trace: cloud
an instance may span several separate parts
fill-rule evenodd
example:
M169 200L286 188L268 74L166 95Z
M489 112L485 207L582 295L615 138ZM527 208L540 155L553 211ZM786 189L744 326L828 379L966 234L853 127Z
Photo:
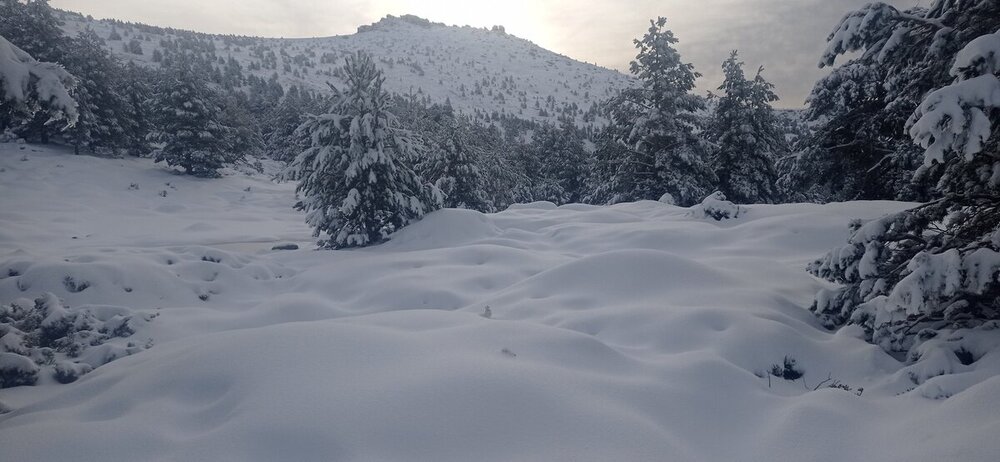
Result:
M698 83L701 93L714 89L721 83L720 65L732 49L738 49L750 72L763 64L766 77L776 85L782 107L801 107L815 80L825 73L816 67L827 35L846 11L862 6L867 0L509 0L502 2L494 0L211 0L51 0L52 6L102 17L217 33L282 37L325 36L353 33L359 25L371 23L388 14L416 14L434 21L479 27L502 24L512 33L569 57L625 71L635 52L631 41L646 32L649 19L664 15L679 40L678 49L704 76ZM888 0L899 8L912 5L914 0Z

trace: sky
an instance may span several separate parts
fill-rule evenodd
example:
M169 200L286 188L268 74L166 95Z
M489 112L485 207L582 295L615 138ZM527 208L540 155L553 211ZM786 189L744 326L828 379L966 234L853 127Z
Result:
M503 25L507 32L569 57L626 72L635 52L632 40L644 34L652 17L665 16L678 39L681 56L704 75L698 82L698 92L713 90L721 83L721 62L736 48L751 74L762 64L765 77L774 83L779 97L778 107L802 107L814 82L828 71L817 68L826 37L846 12L865 4L867 0L325 0L49 0L52 6L95 16L212 33L278 37L309 37L351 34L361 25L373 23L386 15L414 14L435 22L482 27ZM909 7L930 0L887 0L897 7Z

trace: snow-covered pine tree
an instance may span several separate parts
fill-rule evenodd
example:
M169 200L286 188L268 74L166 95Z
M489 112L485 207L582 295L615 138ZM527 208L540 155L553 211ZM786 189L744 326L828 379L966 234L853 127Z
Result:
M773 203L778 199L774 184L777 177L773 160L784 151L783 135L779 132L770 103L778 99L771 84L764 79L760 68L753 80L746 79L743 69L743 62L739 61L737 51L733 51L722 66L725 78L719 89L724 93L719 97L709 128L709 133L716 146L713 162L718 179L718 189L730 200L743 204L760 203Z
M65 127L71 127L78 119L77 105L70 93L77 80L58 64L38 61L0 36L0 133L10 128L31 120L39 114L44 114L47 125L57 121L65 121Z
M709 166L705 146L694 134L698 122L693 112L703 108L703 100L691 93L698 75L691 64L682 62L680 55L673 46L677 40L671 31L666 28L666 19L661 17L651 23L648 31L642 38L634 41L639 54L629 67L642 84L639 88L625 90L609 104L609 120L622 126L610 129L624 149L607 151L622 156L610 159L609 176L595 197L604 197L609 203L658 198L669 193L678 204L689 205L697 202L711 191L717 178Z
M467 119L470 125L470 136L471 144L482 150L478 165L481 171L482 189L487 195L488 210L502 210L515 203L521 203L533 200L530 188L530 180L524 169L524 165L515 158L515 142L511 138L511 130L504 133L494 124L484 124L475 120Z
M892 33L895 43L889 53L903 53L910 56L928 55L948 61L951 81L925 95L906 123L909 135L924 149L924 164L917 173L916 179L935 178L938 198L920 206L863 224L854 222L848 245L834 250L808 267L813 274L845 285L837 290L819 292L812 308L830 328L845 324L860 324L872 340L888 350L905 351L945 329L977 326L991 320L1000 320L1000 140L994 125L1000 121L1000 33L1000 6L995 1L961 2L939 0L914 18L913 13L896 13L886 7L865 7L870 12L881 11L903 31L932 28L934 40L911 41L910 32ZM872 36L862 27L842 27L837 30L853 32L837 39L852 46L885 48L884 36ZM893 83L905 86L905 79L914 79L913 85L921 85L927 76L908 73L908 67L887 70ZM993 30L969 39L969 30L982 30L985 26ZM844 23L860 21L856 12L845 17Z
M6 0L0 2L0 36L4 37L12 44L40 62L63 63L66 56L67 40L60 26L60 22L46 0ZM51 123L52 111L40 110L33 112L33 117L20 123L16 131L18 135L33 141L48 143L51 136L61 129ZM47 105L43 101L42 106Z
M584 147L582 135L570 119L561 119L559 125L544 124L535 131L530 151L541 163L537 176L534 193L535 199L550 201L559 205L580 202L583 197L588 166L587 162L588 154Z
M221 98L222 106L220 116L220 123L228 128L226 142L226 150L241 159L256 158L260 157L264 148L264 141L261 134L262 129L252 111L247 95L239 90L230 90Z
M125 117L129 115L128 102L121 92L126 86L123 73L124 69L115 57L105 48L103 40L94 31L87 29L68 42L65 65L68 71L78 77L78 83L74 90L73 95L78 104L79 120L67 136L68 140L78 155L81 150L93 151L99 148L124 148L127 144Z
M995 32L1000 4L994 0L935 1L928 7L918 7L902 10L881 2L874 2L846 15L829 36L828 45L820 63L821 67L832 66L839 55L856 52L855 57L831 71L830 75L818 81L809 99L809 118L819 123L815 134L797 146L797 155L782 163L782 187L800 193L799 199L836 200L865 199L888 199L925 200L931 197L933 180L911 183L912 173L922 162L922 151L911 142L902 127L928 91L949 84L951 58L967 43L979 35Z
M277 105L269 115L265 138L265 148L271 158L282 161L291 161L300 153L308 147L308 138L295 131L301 124L305 114L325 109L319 107L319 98L314 98L306 91L297 86L293 85L288 90Z
M119 89L126 102L123 111L122 120L124 124L125 144L132 156L147 156L151 150L147 137L152 127L150 109L148 104L152 97L152 90L151 85L156 79L156 71L130 62L123 67L123 87Z
M153 116L157 125L150 135L150 140L161 144L155 155L155 161L184 168L185 173L198 176L215 177L223 166L243 160L243 153L230 150L231 129L221 123L221 110L216 101L217 97L201 78L195 74L188 60L181 56L171 67L161 74L154 102Z
M309 115L299 130L310 137L311 146L300 154L290 166L285 178L299 179L297 191L302 197L300 207L307 212L306 222L313 227L315 237L324 233L329 237L319 241L320 246L328 248L360 247L382 242L395 232L440 205L440 194L413 171L407 163L408 157L416 156L416 147L410 133L398 126L395 116L388 111L389 97L383 88L384 77L370 56L360 51L347 57L343 69L346 86L342 91L334 88L334 103L327 114Z
M452 114L442 116L435 134L431 134L435 139L433 152L429 152L425 167L421 169L428 180L432 180L443 196L443 206L453 208L464 208L486 212L490 211L485 192L478 162L481 152L470 141L470 129L465 120Z
M47 0L1 0L0 5L0 36L6 37L8 41L27 53L35 59L44 62L62 62L65 57L67 40L61 28L61 24Z

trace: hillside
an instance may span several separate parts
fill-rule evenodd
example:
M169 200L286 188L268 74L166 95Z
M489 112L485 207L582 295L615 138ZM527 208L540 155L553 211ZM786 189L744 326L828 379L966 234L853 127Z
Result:
M157 57L167 49L180 50L210 58L221 72L232 66L230 58L238 64L240 74L270 79L274 74L284 87L295 85L322 92L330 91L326 83L343 84L337 70L346 55L357 50L369 52L378 59L385 74L387 91L405 95L412 94L442 103L449 100L456 109L471 114L507 114L530 120L555 120L560 113L573 116L582 126L597 115L591 111L592 106L631 84L632 78L616 71L580 62L544 49L526 40L507 34L500 27L491 30L443 25L412 16L397 17L389 16L374 24L360 27L358 33L343 36L287 39L212 35L117 21L93 20L72 12L60 12L64 30L70 37L89 27L105 40L108 49L124 60L158 67Z
M235 172L213 181L176 175L146 159L109 159L70 155L66 149L0 143L0 300L26 307L48 291L64 306L61 316L85 314L106 324L125 321L133 333L84 350L76 361L94 361L96 353L123 356L63 386L44 374L38 385L3 389L0 402L0 460L427 460L832 461L995 460L1000 384L996 338L966 333L964 343L980 359L963 366L946 350L925 349L927 360L905 365L861 338L860 329L824 330L806 308L821 283L806 274L802 265L847 238L849 218L871 219L907 206L893 201L745 206L737 219L720 222L694 217L692 210L649 201L605 207L532 203L494 214L450 209L436 211L379 246L353 251L314 251L301 215L292 210L293 186ZM788 356L805 375L790 382L764 372ZM958 333L926 343L944 348L963 336ZM276 251L272 245L297 242L301 250ZM830 377L849 389L827 388Z

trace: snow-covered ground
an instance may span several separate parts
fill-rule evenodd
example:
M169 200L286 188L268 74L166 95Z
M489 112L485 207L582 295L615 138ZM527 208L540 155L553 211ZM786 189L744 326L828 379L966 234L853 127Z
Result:
M52 292L72 310L116 309L142 318L131 340L149 348L99 367L69 385L43 377L39 385L0 389L0 402L12 411L0 415L0 461L109 460L339 460L795 461L995 461L1000 451L1000 356L995 348L973 364L915 385L909 378L912 369L858 338L858 331L826 332L806 309L821 284L804 272L804 264L846 239L850 218L873 218L906 206L892 201L741 207L738 218L720 222L694 216L690 210L651 201L606 207L534 203L489 215L461 210L436 211L381 246L351 251L316 251L300 214L292 209L294 186L236 173L214 180L177 176L145 159L98 159L30 145L0 144L0 304ZM788 355L806 375L792 383L766 373ZM853 390L814 388L830 376ZM283 243L298 243L302 250L270 250Z

